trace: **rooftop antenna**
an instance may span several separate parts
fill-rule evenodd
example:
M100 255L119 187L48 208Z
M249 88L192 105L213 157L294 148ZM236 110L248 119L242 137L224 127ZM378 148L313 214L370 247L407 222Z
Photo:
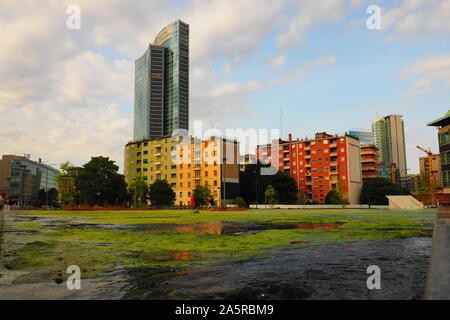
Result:
M280 109L280 139L282 139L283 135L283 109Z

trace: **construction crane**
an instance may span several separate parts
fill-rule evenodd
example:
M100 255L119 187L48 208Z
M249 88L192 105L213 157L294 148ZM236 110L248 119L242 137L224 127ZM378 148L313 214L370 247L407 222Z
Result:
M425 148L418 146L417 147L418 149L422 151L428 155L429 176L430 182L430 188L433 188L434 184L433 165L433 157L435 156L431 151L431 149L426 150Z

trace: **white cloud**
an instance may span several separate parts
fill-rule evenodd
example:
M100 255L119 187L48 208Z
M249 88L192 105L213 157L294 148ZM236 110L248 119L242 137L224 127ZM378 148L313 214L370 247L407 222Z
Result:
M305 37L306 32L317 27L334 23L341 20L351 13L354 10L361 6L364 1L358 0L329 0L325 1L309 0L304 0L295 2L295 15L286 22L285 27L277 37L278 43L281 48L284 49L303 41Z
M270 57L268 62L270 67L274 68L278 68L284 65L286 61L286 59L285 55L276 55L278 56L274 56Z
M444 55L422 58L414 62L405 69L404 72L407 76L414 78L414 83L411 90L411 94L422 94L439 91L448 90L450 89L450 54L444 54Z
M419 36L426 38L433 36L445 35L450 33L450 19L448 19L450 10L450 0L403 0L398 6L391 8L383 8L382 15L382 30L391 32L389 39L393 40L402 37L415 37Z

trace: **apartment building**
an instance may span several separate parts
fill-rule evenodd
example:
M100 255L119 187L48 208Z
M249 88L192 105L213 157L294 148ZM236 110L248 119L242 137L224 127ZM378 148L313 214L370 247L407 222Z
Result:
M257 146L256 158L264 163L270 163L277 166L279 171L285 172L296 180L298 188L298 197L300 202L323 204L329 191L335 188L341 192L350 204L359 204L362 185L362 176L360 142L358 138L348 135L330 135L325 132L316 134L314 139L293 140L290 133L288 141L279 140L279 147L272 145ZM278 153L278 160L274 153Z
M239 194L239 142L216 137L205 140L190 137L188 142L177 139L173 139L170 135L165 137L129 142L125 148L125 179L128 185L139 176L150 185L157 180L167 180L176 194L175 206L189 206L192 193L196 186L203 185L209 186L215 201L219 206L232 202Z
M379 152L378 148L373 145L362 145L361 148L361 155L362 173L363 181L366 181L368 179L378 178L380 176L379 163Z

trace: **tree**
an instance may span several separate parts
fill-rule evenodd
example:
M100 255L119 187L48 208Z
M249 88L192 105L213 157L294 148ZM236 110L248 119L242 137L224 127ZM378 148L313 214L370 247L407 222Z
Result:
M295 204L298 198L298 193L297 184L294 178L293 179L290 175L283 172L277 172L277 174L273 176L269 176L269 181L273 186L277 192L278 196L278 202L282 204Z
M265 199L267 204L273 205L277 203L278 201L278 194L273 185L268 185L265 191Z
M130 183L128 190L131 196L133 204L133 207L137 208L141 208L147 203L149 188L146 182L140 177Z
M175 193L169 184L166 180L157 180L152 184L150 185L149 190L149 198L153 207L161 208L162 207L168 207L173 206L176 198L176 194Z
M211 196L211 192L209 186L205 185L203 185L205 186L199 185L193 190L193 194L195 198L195 202L197 207L203 207L207 205L208 201Z
M127 188L124 178L125 177L117 172L119 168L114 162L107 157L98 156L100 157L94 157L79 170L75 178L75 189L79 192L82 199L90 205L97 205L102 206L123 203L128 199Z
M265 197L265 191L268 185L272 185L278 193L279 202L283 204L291 204L296 202L298 191L296 181L290 175L283 172L278 172L274 175L261 175L261 168L268 166L266 165L263 166L259 161L257 164L246 165L245 171L240 172L240 195L248 204L257 202L260 203L264 203Z
M334 188L327 194L325 201L326 204L335 205L343 205L348 204L346 200L345 200L340 192Z
M388 195L408 195L408 192L397 185L392 183L389 179L381 178L377 178L373 179L369 179L365 182L364 182L361 194L361 203L365 204L374 205L388 205L389 201L386 197Z
M60 192L59 196L61 204L61 206L64 206L74 202L75 198L74 190L75 179L73 170L73 166L68 160L67 162L61 163L59 172L55 175L55 179L58 185Z
M233 200L235 201L233 203L236 205L240 208L246 208L247 206L247 205L245 201L242 197L237 197L237 198Z

